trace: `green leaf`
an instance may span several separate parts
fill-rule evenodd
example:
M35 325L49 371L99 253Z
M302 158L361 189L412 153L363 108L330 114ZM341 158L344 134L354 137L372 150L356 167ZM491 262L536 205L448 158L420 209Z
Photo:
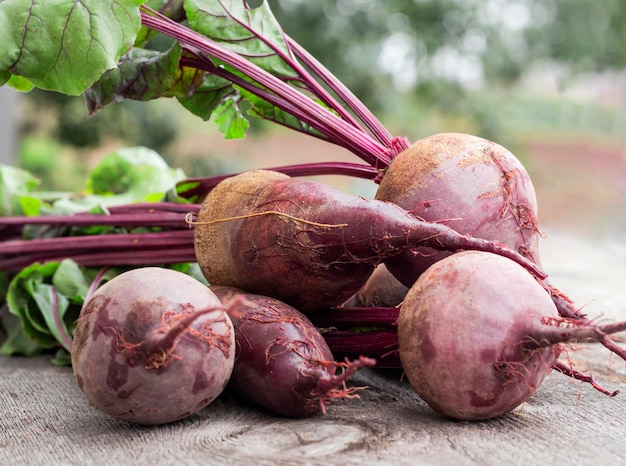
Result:
M84 272L72 261L68 259L61 262L53 262L42 264L34 264L20 271L11 281L8 288L7 301L9 311L21 320L24 335L36 343L40 349L49 349L61 346L67 348L66 340L71 337L75 322L78 317L87 288Z
M186 67L180 67L181 47L175 43L167 52L160 52L138 48L134 48L120 60L118 67L105 73L93 86L84 92L90 116L107 105L125 100L147 101L164 97L186 97L192 94L203 82L205 73L197 69Z
M8 71L4 71L0 70L0 87L7 83L10 79L12 75Z
M175 73L177 69L181 51L180 47L176 45L164 53L138 48L134 48L123 56L115 69L105 72L99 80L84 93L90 116L108 104L119 102L126 99L144 101L159 98L173 87Z
M226 139L235 139L244 137L249 125L248 121L242 114L236 102L232 98L219 106L214 112L214 120L220 131Z
M85 276L78 264L72 260L64 259L59 265L52 278L52 282L58 292L68 298L72 303L82 305L87 294L89 286L86 281Z
M5 356L18 355L33 356L41 353L42 349L40 345L32 339L26 335L21 319L8 311L8 307L0 307L0 325L4 330L6 334L6 338L0 346L0 355Z
M0 74L8 72L22 76L38 87L77 96L97 80L104 71L114 68L120 57L130 49L140 28L139 7L145 0L114 0L110 1L94 0L71 1L67 0L5 0L0 3Z
M193 94L187 97L179 97L178 99L182 106L195 115L206 121L210 119L214 111L228 99L237 93L232 87L231 83L222 78L210 74L205 76L203 83L197 88Z
M180 168L171 168L157 152L144 147L135 147L133 148L122 148L106 156L92 171L87 183L87 189L91 192L97 194L130 194L137 200L144 200L145 196L155 193L164 193L168 190L174 188L177 182L186 177Z
M294 74L293 70L278 54L291 55L285 40L282 29L273 14L267 2L263 1L258 7L250 8L243 0L185 0L185 8L190 27L194 30L220 43L248 59L265 70L280 76L290 76Z
M21 76L17 75L12 75L8 81L7 84L17 90L23 92L29 92L35 87L33 83L27 79Z
M39 183L38 179L28 172L19 168L5 165L0 165L0 216L12 216L21 215L24 213L22 209L21 200L23 196L27 196Z
M176 189L176 196L186 199L190 202L195 203L198 201L197 196L189 196L188 192L196 190L200 185L200 183L196 181L184 181L177 184Z
M47 327L44 313L50 312L51 300L49 283L58 266L57 261L44 264L34 264L20 271L10 282L7 297L7 302L10 312L15 315L21 320L25 335L37 343L42 349L55 347L58 343ZM45 307L42 311L41 306Z
M44 200L38 197L34 196L23 196L19 198L19 203L22 213L27 216L36 216L41 214L42 208L44 205Z
M157 152L144 147L130 147L120 149L104 157L101 161L92 171L86 183L85 192L79 194L71 193L62 193L53 201L52 210L55 214L67 214L90 211L104 207L140 202L155 202L162 201L170 191L174 190L178 182L186 178L183 170L176 168L171 168ZM95 234L103 232L102 228L97 228L93 231L84 230L84 234Z
M54 286L46 283L36 281L32 283L32 297L37 305L37 309L29 306L27 315L33 324L40 331L38 340L43 347L48 348L53 348L60 344L64 345L64 340L61 331L65 336L70 334L63 319L69 307L69 302L68 298L58 292ZM53 337L48 345L45 344L49 336ZM43 317L43 323L39 320Z

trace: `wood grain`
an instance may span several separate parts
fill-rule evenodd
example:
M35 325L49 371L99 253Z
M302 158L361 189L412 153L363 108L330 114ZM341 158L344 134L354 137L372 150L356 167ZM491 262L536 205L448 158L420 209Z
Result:
M593 464L626 465L626 363L609 356L607 349L592 343L569 355L579 371L589 370L609 389L621 389L623 393L611 398L556 372L549 376L534 397L514 412L494 420L479 422L459 422L446 419L433 412L395 372L361 370L352 381L351 385L367 385L360 398L330 405L327 415L297 420L279 418L243 403L227 393L199 413L179 422L157 427L144 427L119 422L88 405L70 369L52 366L48 357L24 358L0 356L0 465L96 465L159 464L251 466L262 465L355 465L359 464L402 465L519 465L538 464L575 466ZM552 234L544 243L542 255L544 264L556 284L584 306L591 317L601 316L604 321L625 320L626 296L623 284L626 251L622 242L591 245L587 242Z
M384 464L453 464L457 465L542 464L622 464L626 458L623 443L626 432L626 394L609 398L558 373L551 374L531 400L514 412L494 420L479 422L457 422L439 416L420 400L407 383L400 380L400 372L362 370L351 383L370 387L361 393L361 399L331 404L328 415L296 420L279 418L245 404L226 393L201 412L182 421L163 426L143 427L116 421L87 404L69 368L53 367L46 357L31 358L0 358L0 464L24 465L89 464L225 464L234 465ZM626 388L624 364L614 364L609 374L607 350L597 345L590 345L573 356L579 369L592 369L598 379L610 388Z

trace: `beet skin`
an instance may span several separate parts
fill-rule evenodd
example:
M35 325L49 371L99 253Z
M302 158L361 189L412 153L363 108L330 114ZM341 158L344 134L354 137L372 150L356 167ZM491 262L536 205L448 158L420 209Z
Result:
M232 323L219 299L203 284L189 276L177 271L154 267L147 267L129 271L119 275L99 288L88 300L78 320L72 348L72 365L80 387L90 402L104 412L118 419L139 424L163 424L183 418L205 407L223 391L231 374L235 355L234 332Z
M524 269L506 258L487 253L468 251L446 257L426 270L409 291L401 308L398 323L399 353L403 367L411 384L417 392L433 409L450 417L465 420L485 419L498 416L512 410L530 397L552 369L561 351L561 344L537 345L553 328L549 324L558 321L558 312L548 292Z
M211 288L226 304L234 298L238 298L227 308L235 329L236 343L236 359L228 388L244 398L281 416L296 418L325 412L325 405L329 400L356 397L357 387L347 388L343 384L358 368L375 364L374 360L365 357L353 362L336 362L322 335L308 318L294 308L276 299L246 292L230 287L217 286Z

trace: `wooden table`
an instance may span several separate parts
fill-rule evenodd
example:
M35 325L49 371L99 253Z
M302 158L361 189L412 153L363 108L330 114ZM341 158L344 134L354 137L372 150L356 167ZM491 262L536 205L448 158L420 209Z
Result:
M146 427L119 422L88 405L77 385L70 368L53 367L47 357L25 358L4 358L0 359L0 464L10 465L155 464L303 465L314 464L424 464L428 465L577 464L626 464L626 393L609 398L558 373L550 375L532 399L514 412L494 420L478 422L461 422L449 420L434 413L395 372L362 370L351 383L370 387L361 393L361 399L336 403L330 406L327 415L295 420L275 417L224 394L201 412L184 420L164 426ZM607 352L598 345L592 345L575 355L579 369L590 367L600 381L610 388L626 388L626 376L622 370L610 375L607 370Z
M579 370L589 369L609 389L621 388L624 393L610 398L559 373L551 374L532 399L514 412L494 420L479 422L461 422L449 420L434 413L395 372L363 370L354 377L350 384L370 386L357 399L331 405L326 416L295 420L275 417L224 394L201 412L179 422L157 427L145 427L118 422L90 406L80 391L70 368L53 367L47 357L23 358L0 357L0 465L125 465L129 464L242 465L350 465L354 464L411 465L555 465L626 465L626 381L625 364L615 359L610 363L607 350L593 343L581 351L570 354ZM588 296L597 298L588 308L606 311L605 318L624 318L624 248L592 248L578 242L552 240L544 250L544 264L556 283L585 304Z

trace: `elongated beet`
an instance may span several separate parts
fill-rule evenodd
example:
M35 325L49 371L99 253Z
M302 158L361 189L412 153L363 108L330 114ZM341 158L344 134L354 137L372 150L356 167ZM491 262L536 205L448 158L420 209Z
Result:
M222 392L232 372L235 350L233 325L222 303L206 286L189 276L173 270L154 267L147 267L132 270L118 275L95 291L86 304L79 317L71 351L73 369L81 389L91 403L104 412L118 419L139 424L162 424L184 418L208 405Z
M294 308L276 299L246 292L230 287L210 287L226 304L234 297L243 298L227 308L235 329L236 345L236 358L232 375L228 387L246 399L277 414L288 417L302 417L324 412L326 404L329 400L356 397L357 387L347 388L343 385L357 369L375 364L374 360L364 357L352 362L336 362L321 334L308 318Z
M425 221L444 223L462 234L500 242L539 264L539 237L537 200L532 182L522 163L509 151L500 145L486 139L462 133L440 133L421 139L395 157L382 178L376 195L377 199L394 202ZM423 247L418 249L404 252L385 262L389 269L405 286L411 286L423 271L435 262L450 253Z
M395 204L353 196L319 182L292 178L272 171L255 170L224 180L215 187L205 199L196 220L194 241L197 260L204 275L212 285L232 286L279 299L305 313L338 305L344 302L364 285L378 263L407 249L423 246L444 250L478 249L504 255L523 264L539 276L544 275L531 261L498 243L461 235L445 225L420 221Z

